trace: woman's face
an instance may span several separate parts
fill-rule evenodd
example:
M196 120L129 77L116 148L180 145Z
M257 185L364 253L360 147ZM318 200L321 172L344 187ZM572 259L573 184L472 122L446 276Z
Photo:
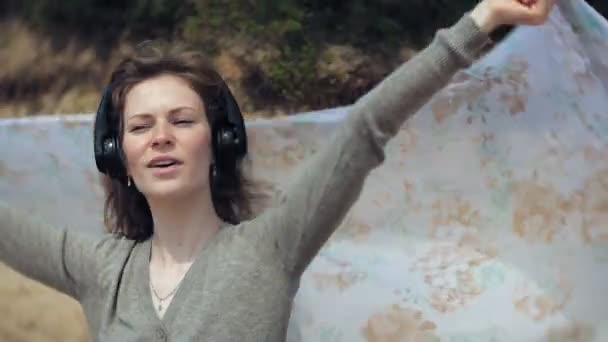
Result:
M211 161L210 132L202 100L183 78L171 75L162 75L142 81L131 88L126 95L123 115L124 123L123 149L126 157L128 174L132 177L132 181L147 198L166 198L187 195L195 191L200 191L208 185L209 166Z

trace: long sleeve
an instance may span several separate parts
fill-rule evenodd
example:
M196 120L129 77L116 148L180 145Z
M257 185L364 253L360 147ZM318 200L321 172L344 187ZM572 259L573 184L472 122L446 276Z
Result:
M22 274L53 288L78 300L83 294L97 279L96 256L102 243L103 239L94 235L76 231L72 229L51 227L43 222L0 202L0 261Z
M452 27L439 30L430 45L396 70L350 107L347 117L324 147L300 166L293 180L275 206L259 217L262 222L256 238L273 247L283 260L288 271L300 274L339 225L360 194L366 178L371 171L382 163L385 157L384 148L388 141L396 135L403 123L448 82L457 71L472 64L490 41L488 35L481 31L467 13Z

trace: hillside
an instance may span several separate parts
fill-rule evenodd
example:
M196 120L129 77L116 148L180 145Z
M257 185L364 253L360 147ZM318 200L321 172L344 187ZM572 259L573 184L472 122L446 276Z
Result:
M42 113L71 113L94 112L100 92L112 68L122 56L130 51L141 41L155 39L186 42L207 53L235 91L243 110L249 115L274 115L323 108L351 103L372 87L399 64L405 61L428 43L437 29L451 24L467 9L471 8L476 1L464 0L452 2L412 0L408 2L385 0L371 4L361 0L346 2L301 1L291 0L278 3L273 1L239 1L203 0L177 4L168 0L121 2L84 0L58 5L50 1L24 2L9 0L0 4L0 30L3 34L0 40L0 117L36 115ZM591 4L604 13L608 12L606 2L592 0Z

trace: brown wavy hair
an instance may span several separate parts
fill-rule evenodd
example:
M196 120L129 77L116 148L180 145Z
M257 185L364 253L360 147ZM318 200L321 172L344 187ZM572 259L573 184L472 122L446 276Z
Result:
M204 55L182 45L173 45L161 42L154 42L138 48L134 54L123 59L114 70L111 76L113 113L116 117L112 118L112 122L119 122L120 143L124 132L122 113L124 108L126 95L133 86L147 79L164 74L170 74L185 79L205 103L205 87L216 85L224 81ZM140 241L149 238L153 232L153 220L147 200L135 186L127 186L123 180L114 179L102 174L102 184L106 195L104 207L104 223L107 231ZM237 223L254 216L254 202L265 197L256 188L255 182L245 176L245 163L249 160L245 158L237 164L237 168L228 181L222 183L221 189L212 193L213 204L219 217L231 223ZM206 113L208 123L215 121L211 113ZM123 152L122 158L126 160Z

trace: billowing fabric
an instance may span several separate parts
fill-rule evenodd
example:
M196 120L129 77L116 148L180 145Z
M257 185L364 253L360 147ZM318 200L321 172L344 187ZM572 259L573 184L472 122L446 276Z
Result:
M608 79L608 23L581 0L561 1L544 26L519 28L493 51L455 78L411 119L388 146L386 162L369 177L362 194L341 226L305 272L296 299L287 341L608 341ZM0 120L0 200L33 212L54 224L101 228L102 194L93 160L91 115ZM257 177L280 188L286 185L294 168L321 146L343 118L345 107L277 119L248 122L252 160Z

